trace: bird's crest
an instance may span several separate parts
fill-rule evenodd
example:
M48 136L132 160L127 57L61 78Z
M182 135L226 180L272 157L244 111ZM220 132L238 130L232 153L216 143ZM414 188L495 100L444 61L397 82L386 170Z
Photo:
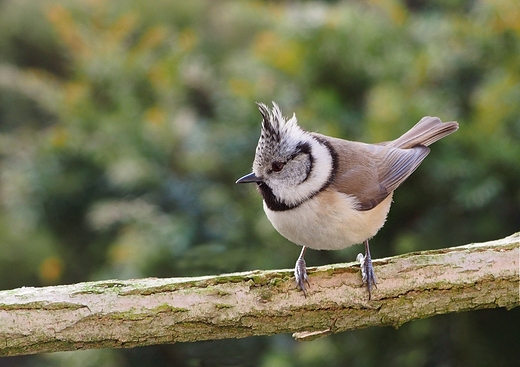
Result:
M295 114L291 118L287 119L283 116L280 107L274 102L272 102L273 106L271 110L264 103L256 103L263 119L262 124L261 134L257 148L257 157L261 159L264 154L272 155L274 149L281 153L285 150L294 149L294 147L305 133L299 126Z

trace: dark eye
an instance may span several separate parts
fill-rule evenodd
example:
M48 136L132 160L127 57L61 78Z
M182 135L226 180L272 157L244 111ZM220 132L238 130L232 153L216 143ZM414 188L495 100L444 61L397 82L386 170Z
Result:
M283 169L284 165L284 163L280 162L273 162L272 165L272 170L275 172L279 172Z

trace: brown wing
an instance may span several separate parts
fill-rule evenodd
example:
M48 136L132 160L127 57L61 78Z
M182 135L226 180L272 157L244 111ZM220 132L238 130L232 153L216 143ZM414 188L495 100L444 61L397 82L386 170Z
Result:
M360 210L369 210L376 206L382 201L412 174L429 152L429 148L419 145L410 149L395 148L388 145L375 145L328 138L338 157L338 165L334 181L331 185L338 191L357 197Z
M329 141L338 155L338 166L334 181L331 185L337 190L358 197L360 210L369 210L376 206L398 187L412 174L429 152L427 146L452 133L458 129L458 123L453 121L443 123L439 118L426 116L408 131L396 140L375 144L367 144L326 137L316 134Z

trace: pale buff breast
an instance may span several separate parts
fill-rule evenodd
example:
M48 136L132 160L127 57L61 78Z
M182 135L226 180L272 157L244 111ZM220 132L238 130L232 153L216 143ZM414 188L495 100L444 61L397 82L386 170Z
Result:
M372 210L364 211L355 210L356 199L351 196L327 189L296 208L285 211L272 211L264 205L264 211L276 230L285 237L296 244L319 250L336 250L360 243L374 236L384 224L392 201L392 193Z

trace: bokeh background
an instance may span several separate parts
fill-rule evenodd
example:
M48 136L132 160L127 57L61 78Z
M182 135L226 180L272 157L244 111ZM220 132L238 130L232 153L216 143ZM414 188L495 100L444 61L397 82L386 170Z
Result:
M250 171L261 121L254 102L276 101L289 117L294 111L305 129L354 140L376 142L396 138L425 114L460 122L460 131L435 144L425 162L396 193L387 224L371 242L373 258L502 238L520 230L520 3L516 0L450 0L286 1L217 1L1 0L0 5L0 289L61 284L101 279L190 276L259 269L292 268L300 249L277 234L263 214L260 197L251 186L236 186L233 181ZM0 366L82 367L171 366L518 366L520 311L516 310L492 310L446 315L404 324L400 329L374 328L349 332L299 344L288 335L117 350L93 350L0 359ZM353 261L361 247L334 252L308 252L308 265Z

